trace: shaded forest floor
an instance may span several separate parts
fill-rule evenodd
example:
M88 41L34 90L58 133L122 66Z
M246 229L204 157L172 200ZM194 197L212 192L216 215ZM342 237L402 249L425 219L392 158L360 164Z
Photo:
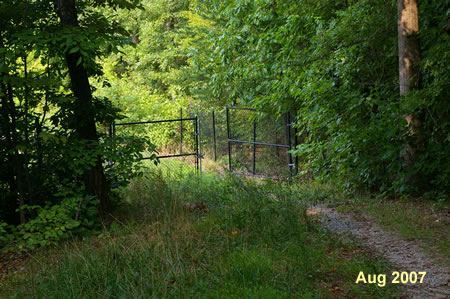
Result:
M94 235L83 238L75 238L57 247L41 249L13 260L4 261L0 269L5 273L0 280L0 297L19 298L64 297L105 298L138 297L216 297L313 298L389 298L402 296L405 292L399 286L390 283L392 271L401 270L396 263L378 251L372 250L357 238L344 238L318 217L317 212L307 208L319 205L336 213L351 214L357 222L363 210L383 226L384 211L377 217L375 213L380 207L369 207L373 202L367 200L349 201L338 195L331 187L317 184L287 184L247 179L233 176L205 173L200 177L182 168L175 171L151 171L122 191L123 202L111 217L111 222ZM393 213L386 217L384 225L401 233L401 223L417 232L411 238L422 236L431 243L442 244L424 254L428 257L433 251L443 258L442 265L447 265L448 257L447 216L443 214L444 205L437 207L427 205L434 213L419 214L412 208L411 220L408 213ZM387 285L354 283L360 271L369 274L387 274ZM432 217L434 225L422 227L425 222L416 218L420 217ZM386 201L386 211L394 210ZM421 269L404 268L408 270L426 271ZM401 215L394 221L395 215Z

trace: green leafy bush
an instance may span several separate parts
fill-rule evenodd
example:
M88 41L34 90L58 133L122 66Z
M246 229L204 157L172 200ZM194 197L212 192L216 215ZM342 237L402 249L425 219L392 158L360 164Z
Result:
M399 96L397 38L397 10L395 1L319 1L314 2L270 1L249 1L215 2L211 9L217 16L217 30L211 33L212 54L210 58L213 63L204 64L212 75L210 85L217 97L227 97L229 102L261 108L276 115L288 112L296 114L295 122L300 134L301 145L292 152L299 157L303 174L313 175L317 179L338 182L344 188L351 191L363 188L378 192L405 193L422 193L429 191L441 194L449 190L449 156L446 150L449 146L448 131L449 91L448 66L450 57L447 51L450 40L447 32L448 14L447 6L441 1L430 0L419 2L420 35L422 58L421 68L422 89L403 98ZM423 122L420 132L414 136L408 136L404 115L416 114ZM413 165L406 165L404 158L408 146L416 146L419 138L423 144ZM409 179L414 175L420 178L414 183Z
M98 201L92 197L78 197L66 198L58 204L48 205L43 207L36 205L33 206L25 205L21 208L28 211L28 213L37 215L25 223L15 227L11 225L9 231L0 226L4 236L0 241L4 246L3 251L13 250L26 251L34 249L38 246L44 246L53 245L68 238L74 233L84 233L95 228L99 228L99 221L96 216L97 214L97 207Z

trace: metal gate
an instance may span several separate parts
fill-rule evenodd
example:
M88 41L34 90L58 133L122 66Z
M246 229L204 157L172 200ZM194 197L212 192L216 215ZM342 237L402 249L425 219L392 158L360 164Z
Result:
M294 159L290 151L297 146L297 130L291 123L290 114L285 114L285 122L281 127L278 123L278 129L284 131L284 142L264 142L263 135L270 131L270 125L263 126L254 120L245 124L245 128L251 130L251 134L246 135L247 138L235 138L231 133L233 127L238 127L238 123L232 121L230 116L235 110L246 111L250 113L262 112L253 108L235 107L226 106L226 123L221 126L225 132L220 135L227 138L218 138L223 141L223 151L222 155L228 155L228 167L229 171L235 174L264 178L279 179L287 176L287 171L289 177L298 172L297 167L298 163L297 158ZM206 148L211 147L211 158L215 161L217 160L216 131L216 116L213 110L211 113L211 124L205 120L210 117L203 116L203 126L200 125L200 120L197 115L194 117L183 117L183 111L180 109L180 117L176 119L157 120L133 122L112 123L109 128L109 136L116 136L116 131L117 127L148 125L162 123L179 123L179 149L178 153L163 154L156 156L160 159L187 157L192 156L195 160L195 169L197 173L201 173L203 156L200 129L208 131L208 137L203 141L211 139L212 144L203 144ZM257 165L265 166L269 161L263 154L262 148L268 147L277 149L283 149L282 153L283 159L279 159L281 167L286 169L283 174L273 175L264 175L264 171L258 170ZM233 156L238 150L233 153L233 146L239 149L238 145L246 145L249 155L251 155L251 165L243 172L233 165L237 162ZM194 131L194 140L191 139L187 147L183 147L183 133L187 128L183 126L183 122L192 122L192 126L190 132ZM188 146L192 151L184 152ZM258 163L257 155L259 158L262 163ZM241 121L249 118L241 117ZM143 160L151 158L149 157L143 157ZM241 150L241 153L246 154L246 152ZM173 147L169 149L173 152Z
M199 140L200 136L199 131L199 123L197 115L196 117L183 118L182 111L180 109L180 118L176 119L159 120L147 121L135 122L131 122L117 123L115 122L110 125L109 132L110 137L116 137L116 128L119 126L132 126L150 124L180 122L180 153L176 154L159 155L157 158L162 159L181 157L186 157L191 156L195 157L195 168L198 173L202 172L201 171L201 160L202 156L200 152L200 144ZM183 153L183 122L188 122L193 121L195 143L193 152ZM149 157L144 157L143 160L148 159L152 159Z
M256 165L257 161L256 156L257 154L256 147L259 146L281 148L286 149L288 157L288 161L287 165L289 173L289 177L291 177L293 173L297 173L297 158L293 159L292 155L290 151L297 146L297 129L291 124L290 115L286 113L286 120L285 129L287 142L284 144L276 143L262 142L257 140L257 121L255 120L251 121L252 131L252 140L242 140L232 137L231 131L233 124L230 118L230 113L235 110L244 110L254 112L260 112L257 110L252 108L234 107L228 107L227 105L226 110L227 132L228 155L229 165L228 165L230 172L240 175L246 175L256 177L276 179L280 179L280 177L261 175L257 173ZM233 162L232 147L236 144L245 144L252 145L252 168L250 172L243 172L235 171L233 167ZM292 138L292 129L293 131L294 138Z

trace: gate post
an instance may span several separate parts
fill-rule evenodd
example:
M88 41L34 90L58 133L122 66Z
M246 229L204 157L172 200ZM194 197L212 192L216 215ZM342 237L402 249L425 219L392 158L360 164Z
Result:
M212 111L212 126L213 142L214 160L216 163L217 159L216 141L216 130L215 125L216 127L215 117L215 113L213 109Z
M199 117L195 116L194 122L194 126L195 144L195 162L197 174L199 171L199 146L198 129L198 118Z
M298 139L296 138L298 138L297 134L298 135L297 127L294 127L294 149L296 149L298 144ZM296 154L295 159L295 175L299 174L298 173L298 157Z
M183 119L182 121L183 117L183 108L180 108L180 154L184 153L183 152Z
M113 122L109 124L108 133L109 137L112 138L113 136L113 126L114 122ZM113 165L111 158L108 162L109 167L112 167L112 163Z
M294 168L293 162L292 155L290 151L292 150L291 131L291 125L290 112L288 112L286 116L287 116L287 133L289 149L288 148L289 154L288 152L289 160L289 176L291 180L293 170Z
M230 141L231 137L230 128L230 120L229 111L229 107L226 107L226 112L227 130L227 135L228 139L227 141L228 147L229 165L229 171L232 172L232 168L231 151L231 145Z
M253 146L253 160L252 169L253 175L256 175L256 144L254 143ZM253 142L255 142L256 142L256 120L254 120L253 123Z
M111 139L112 135L112 123L110 123L108 129L108 135Z
M202 157L203 159L201 144L202 140L201 139L201 123L200 118L197 117L199 116L196 116L198 121L198 131L197 129L198 137L198 148L199 166L199 172L200 176L202 172Z

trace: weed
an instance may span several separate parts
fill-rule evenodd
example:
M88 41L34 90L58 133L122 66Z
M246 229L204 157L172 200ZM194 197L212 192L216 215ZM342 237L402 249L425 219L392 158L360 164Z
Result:
M112 217L116 220L97 237L91 237L66 243L55 250L57 258L45 256L48 251L37 252L27 275L8 280L0 294L18 298L64 297L107 298L187 297L280 298L308 298L350 296L363 297L392 295L394 291L391 286L381 289L375 286L354 285L354 281L361 270L387 272L387 265L366 257L360 253L343 257L339 253L354 250L354 246L338 242L330 235L314 225L305 223L304 201L316 195L319 201L331 194L318 189L310 193L291 185L274 183L270 181L258 182L230 176L221 177L207 173L201 177L167 171L149 170L145 176L133 182L121 192L125 202ZM208 211L190 211L185 208L185 202L201 202L208 206Z

